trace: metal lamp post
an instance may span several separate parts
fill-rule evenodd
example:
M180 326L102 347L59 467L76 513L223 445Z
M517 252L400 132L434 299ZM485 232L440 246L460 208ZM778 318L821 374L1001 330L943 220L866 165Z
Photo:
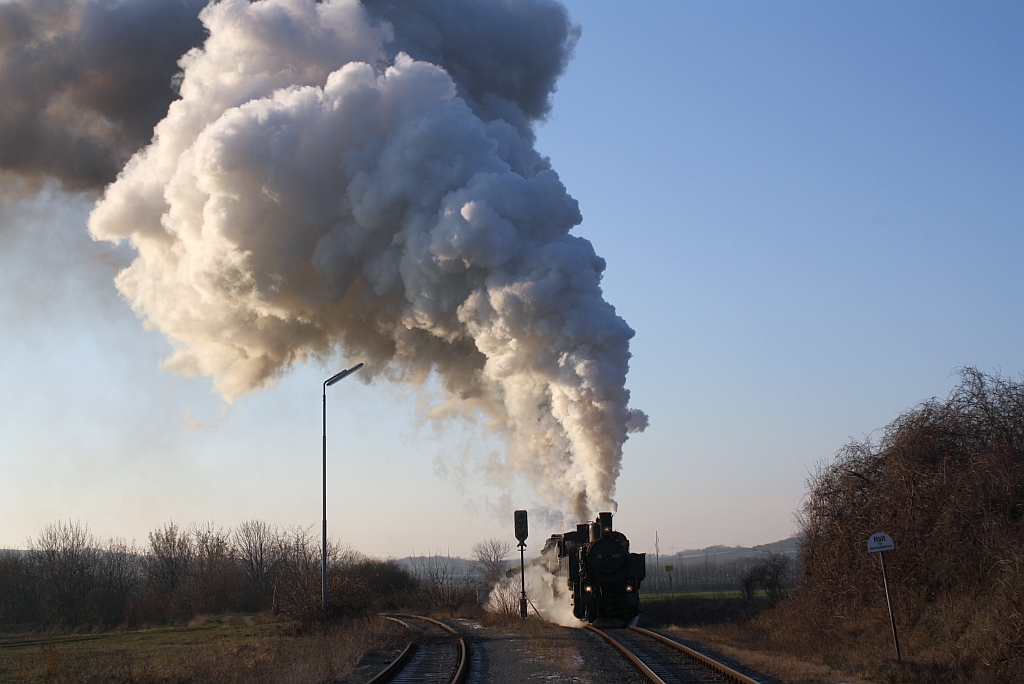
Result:
M322 552L322 608L324 627L327 627L327 482L326 478L327 470L326 427L326 389L361 368L364 363L359 363L351 368L341 371L323 382L323 388L323 505L322 538L323 545Z

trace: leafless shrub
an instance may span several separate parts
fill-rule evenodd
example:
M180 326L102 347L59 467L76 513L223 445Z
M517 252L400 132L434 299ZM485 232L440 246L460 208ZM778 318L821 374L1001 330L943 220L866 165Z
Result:
M275 609L307 626L322 622L322 541L313 534L312 528L293 527L283 532L279 538L274 567ZM328 617L333 620L365 612L369 601L357 577L348 571L361 560L361 556L349 548L330 542L327 548L327 575Z
M488 611L505 618L520 617L520 603L522 592L522 588L518 577L502 577L493 587L489 595L486 607Z
M420 584L410 571L394 560L362 559L345 570L364 594L370 608L374 610L394 610L415 600Z
M275 610L287 616L306 621L314 620L320 608L321 582L321 553L312 534L312 528L303 528L293 527L283 532L278 540L275 559L274 582Z
M462 606L473 602L476 583L475 578L463 569L457 559L447 556L434 555L415 559L413 571L419 583L419 595L428 610L442 611L453 615Z
M790 575L791 559L783 553L775 552L767 552L766 556L748 559L744 559L740 577L745 598L749 600L753 598L755 590L759 588L764 591L770 605L774 605L781 597Z
M804 537L798 605L793 608L817 623L817 633L834 633L854 617L886 620L878 556L866 553L867 536L882 530L892 535L897 548L886 557L899 625L910 629L908 651L918 642L922 651L936 652L955 680L987 681L993 672L1005 677L1008 668L1024 666L1024 628L1022 624L1021 561L1024 557L1024 384L964 368L960 384L945 401L931 400L903 414L887 427L878 442L854 442L843 448L832 462L819 466L808 482L809 493L801 509L800 523Z

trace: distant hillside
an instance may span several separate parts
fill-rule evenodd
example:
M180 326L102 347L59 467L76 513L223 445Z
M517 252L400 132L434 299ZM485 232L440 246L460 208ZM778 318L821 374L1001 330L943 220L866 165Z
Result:
M792 558L797 556L800 542L799 537L795 536L783 540L751 547L717 545L695 550L686 550L672 554L662 553L660 557L663 563L682 565L693 565L705 562L724 564L737 559L757 556L770 552L780 552ZM411 570L421 572L426 568L441 569L459 574L472 574L475 568L473 560L452 556L432 555L399 558L395 560L401 565ZM518 565L518 553L509 558L509 564ZM656 556L653 552L647 551L647 559L652 562Z
M430 556L414 556L395 559L397 563L417 575L432 574L438 574L460 576L472 575L476 568L476 564L473 560L452 556L432 555ZM518 557L515 562L518 564Z
M705 562L723 564L737 559L757 556L770 552L783 553L788 556L794 558L798 555L800 539L797 535L786 539L766 544L750 547L717 545L695 550L686 550L672 554L662 554L660 558L662 563L682 565L691 565L700 564ZM654 557L653 553L648 552L648 559Z

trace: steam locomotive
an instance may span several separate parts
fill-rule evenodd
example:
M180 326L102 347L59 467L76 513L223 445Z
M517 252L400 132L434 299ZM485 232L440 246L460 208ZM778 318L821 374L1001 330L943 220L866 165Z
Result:
M592 524L578 524L575 531L552 535L544 545L541 556L548 564L548 570L556 575L556 592L559 581L564 580L570 593L574 616L580 620L610 626L626 626L639 615L639 587L645 576L645 553L629 553L629 539L623 534L612 529L612 513L603 511Z

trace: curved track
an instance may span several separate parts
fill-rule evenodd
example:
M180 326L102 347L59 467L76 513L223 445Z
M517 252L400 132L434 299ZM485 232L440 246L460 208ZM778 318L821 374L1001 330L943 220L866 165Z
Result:
M625 656L643 675L656 684L707 684L721 682L737 684L761 684L755 680L701 653L654 632L636 627L606 630L588 626L587 628L603 637Z
M417 638L409 643L399 656L377 675L370 680L369 684L400 684L418 682L441 682L447 684L460 684L468 671L467 647L464 639L458 636L457 632L446 624L428 617L409 615L381 615L386 619L399 623L417 634ZM407 621L416 621L421 624L414 626Z

